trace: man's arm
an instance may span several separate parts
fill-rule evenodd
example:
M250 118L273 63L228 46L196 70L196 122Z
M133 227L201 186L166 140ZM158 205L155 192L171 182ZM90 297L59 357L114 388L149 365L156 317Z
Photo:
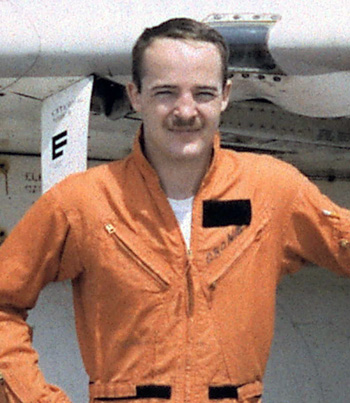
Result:
M285 253L285 264L286 270L290 272L299 269L301 261L308 261L331 270L341 275L350 276L350 211L335 204L327 197L321 193L317 187L306 178L301 175L297 178L298 191L297 195L291 207L291 213L288 221L285 226L283 241Z
M10 402L70 402L69 398L57 387L47 384L38 366L38 356L32 345L31 330L26 322L27 310L34 307L41 289L49 282L74 277L69 271L69 267L79 267L76 244L66 215L49 192L39 199L10 234L0 249L0 372L3 378L2 385Z

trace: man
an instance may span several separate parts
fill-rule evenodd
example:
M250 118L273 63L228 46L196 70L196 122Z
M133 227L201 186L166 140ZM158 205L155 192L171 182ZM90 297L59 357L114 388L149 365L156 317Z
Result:
M30 333L25 322L26 310L33 307L41 288L50 281L72 279L78 336L85 366L90 378L90 401L128 401L198 403L214 401L261 402L262 381L273 332L276 285L284 273L296 271L306 259L342 274L350 275L350 213L332 203L291 166L268 157L237 153L220 149L217 130L221 113L228 104L230 83L227 79L227 49L221 36L206 25L187 19L174 19L145 31L136 44L133 53L133 81L127 88L132 105L142 116L143 124L136 138L133 152L124 160L101 166L70 177L42 196L13 231L0 250L0 367L4 380L4 392L11 402L69 402L69 398L57 388L46 383L37 366L37 357L31 346Z

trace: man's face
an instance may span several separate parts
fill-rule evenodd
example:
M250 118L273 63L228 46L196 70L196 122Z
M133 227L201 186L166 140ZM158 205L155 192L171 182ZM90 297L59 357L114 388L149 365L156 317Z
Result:
M229 95L229 83L222 89L222 75L220 52L214 44L199 41L163 38L155 40L145 51L143 61L142 91L139 93L134 83L129 83L128 90L131 102L135 110L141 114L143 120L146 154L150 161L186 161L202 158L210 158L214 134L217 130L221 113L227 106Z

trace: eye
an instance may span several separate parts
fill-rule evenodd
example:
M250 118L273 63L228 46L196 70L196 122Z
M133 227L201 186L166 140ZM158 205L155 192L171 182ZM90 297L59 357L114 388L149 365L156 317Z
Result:
M167 89L163 89L165 90L159 90L154 93L154 96L157 97L168 97L175 96L175 91Z
M161 90L163 91L158 91L157 90L156 95L165 95L170 94L173 92L169 90Z
M195 98L197 101L198 102L208 102L212 100L216 97L216 93L215 93L211 91L200 91L194 94Z

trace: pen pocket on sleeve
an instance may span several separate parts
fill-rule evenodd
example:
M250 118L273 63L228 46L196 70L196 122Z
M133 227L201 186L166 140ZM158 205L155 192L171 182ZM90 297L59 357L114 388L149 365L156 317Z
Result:
M22 403L11 390L6 381L2 373L0 371L0 403Z
M2 374L0 372L0 403L9 403L9 401L7 397L5 381Z

